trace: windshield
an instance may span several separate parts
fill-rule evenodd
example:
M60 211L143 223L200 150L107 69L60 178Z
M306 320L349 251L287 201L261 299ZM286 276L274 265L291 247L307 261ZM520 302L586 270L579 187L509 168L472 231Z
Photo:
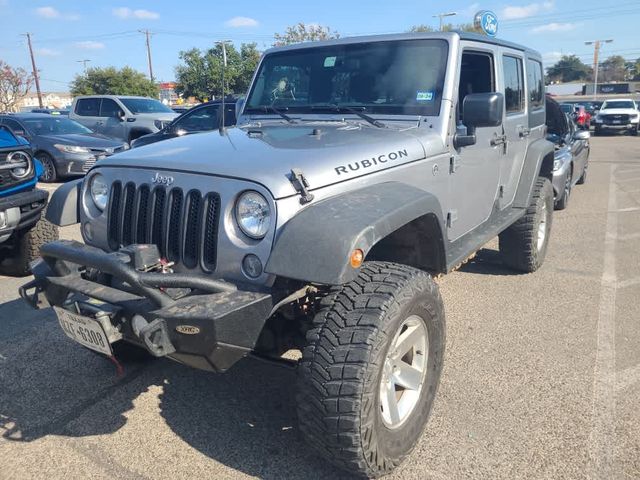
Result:
M267 55L261 65L246 104L245 113L268 112L270 106L293 113L307 113L320 110L325 106L330 114L332 106L364 107L367 113L425 115L439 115L449 45L443 40L409 40L403 41L345 44L287 51Z
M566 113L570 113L573 112L574 108L575 107L571 104L560 104L562 111Z
M33 132L36 135L48 135L71 134L89 134L93 132L91 130L76 122L67 118L54 116L54 117L22 119L22 120L29 130Z
M635 104L631 101L605 101L601 108L604 109L635 109Z
M132 114L149 113L175 113L174 111L157 100L142 98L120 98L120 100Z

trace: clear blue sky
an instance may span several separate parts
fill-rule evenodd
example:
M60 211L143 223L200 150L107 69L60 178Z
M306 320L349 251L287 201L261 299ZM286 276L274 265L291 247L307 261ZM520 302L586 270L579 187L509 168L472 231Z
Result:
M231 40L237 43L256 42L261 50L272 44L274 34L299 21L330 26L344 36L406 31L411 25L421 23L437 26L436 13L455 11L454 23L470 22L475 11L488 8L497 13L500 23L499 37L528 45L542 52L548 66L562 54L578 54L585 63L592 63L592 48L583 44L585 40L612 38L615 42L604 46L602 55L619 54L628 59L640 58L640 0L553 0L459 1L436 2L425 0L398 0L391 2L364 0L279 0L268 2L262 0L224 1L131 1L45 0L41 2L26 0L0 0L0 58L12 65L31 69L23 32L33 32L34 47L44 91L67 91L69 82L83 67L77 60L90 59L90 66L129 66L147 73L147 64L144 36L137 30L148 29L153 32L152 43L154 73L157 80L172 80L179 51L194 47L207 48L217 40Z

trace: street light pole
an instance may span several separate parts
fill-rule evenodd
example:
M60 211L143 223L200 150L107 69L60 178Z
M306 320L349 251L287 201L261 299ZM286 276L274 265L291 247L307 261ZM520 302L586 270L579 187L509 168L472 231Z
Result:
M87 63L91 61L90 59L84 59L82 60L77 60L78 63L82 63L83 65L83 69L86 74L87 67Z
M585 41L585 45L594 45L594 86L593 99L596 100L597 98L598 74L599 68L599 53L602 43L609 43L613 42L613 39L608 39L604 40Z
M439 18L439 31L443 31L443 18L446 17L453 16L457 15L457 12L449 12L445 13L442 13L433 15L432 18Z

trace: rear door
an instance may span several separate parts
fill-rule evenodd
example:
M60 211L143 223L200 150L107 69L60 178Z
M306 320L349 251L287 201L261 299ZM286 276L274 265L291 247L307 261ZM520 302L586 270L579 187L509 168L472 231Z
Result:
M101 122L100 111L101 98L81 98L76 101L73 113L72 119L80 123L95 132L98 131L99 126L98 123Z
M500 68L500 90L504 94L505 102L505 110L502 128L505 142L502 146L503 152L500 162L500 185L499 206L502 210L513 202L524 162L530 133L528 126L528 110L526 98L526 88L523 52L502 47L499 64Z
M116 101L110 98L103 98L101 102L100 110L99 114L100 118L98 126L98 132L110 137L125 140L127 136L125 122L118 114L123 111Z

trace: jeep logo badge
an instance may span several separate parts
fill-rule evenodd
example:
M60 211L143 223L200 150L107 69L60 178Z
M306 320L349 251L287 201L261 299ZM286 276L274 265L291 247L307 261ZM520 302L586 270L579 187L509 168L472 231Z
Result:
M172 185L174 182L174 178L170 176L165 176L160 174L156 172L154 176L151 178L151 182L155 184Z
M195 335L199 333L200 333L200 328L195 326L187 325L179 325L175 328L178 333L179 333L187 335Z

